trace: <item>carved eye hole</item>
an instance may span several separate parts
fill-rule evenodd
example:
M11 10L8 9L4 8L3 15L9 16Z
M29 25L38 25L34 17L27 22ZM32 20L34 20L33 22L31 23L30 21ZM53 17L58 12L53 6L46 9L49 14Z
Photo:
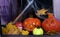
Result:
M51 20L51 25L54 21L55 20Z

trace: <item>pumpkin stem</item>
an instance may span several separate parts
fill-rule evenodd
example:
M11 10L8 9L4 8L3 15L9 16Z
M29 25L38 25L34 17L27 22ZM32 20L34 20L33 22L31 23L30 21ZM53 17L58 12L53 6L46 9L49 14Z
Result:
M29 17L31 17L32 19L33 15L32 12L30 12Z
M48 13L48 18L54 18L53 14L52 13Z
M28 16L32 18L34 16L32 15Z

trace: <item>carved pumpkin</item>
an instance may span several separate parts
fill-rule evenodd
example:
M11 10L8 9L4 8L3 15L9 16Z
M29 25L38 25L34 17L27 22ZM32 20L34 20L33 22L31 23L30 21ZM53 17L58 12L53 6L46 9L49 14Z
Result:
M58 26L60 26L59 22L55 19L52 13L49 13L48 16L48 18L44 20L42 24L42 28L47 32L51 31L58 32L60 31L60 27Z
M24 20L24 29L29 30L27 31L31 31L36 27L41 26L41 23L39 19L35 18L28 18Z

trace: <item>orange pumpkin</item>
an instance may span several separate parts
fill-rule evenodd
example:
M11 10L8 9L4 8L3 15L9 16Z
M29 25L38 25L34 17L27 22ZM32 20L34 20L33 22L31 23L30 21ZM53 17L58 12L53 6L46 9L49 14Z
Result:
M41 26L41 23L39 19L37 18L28 18L26 19L25 19L23 23L24 25L23 24L24 28L25 29L29 31L31 31L36 27Z
M47 32L51 31L58 32L60 31L60 26L59 28L60 25L58 21L56 20L52 14L53 13L49 13L48 16L48 18L44 20L42 24L42 28Z

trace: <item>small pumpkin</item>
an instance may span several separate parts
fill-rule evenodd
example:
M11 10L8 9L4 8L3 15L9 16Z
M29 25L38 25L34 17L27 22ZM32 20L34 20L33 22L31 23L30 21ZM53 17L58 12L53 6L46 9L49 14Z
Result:
M22 24L23 26L22 22L16 22L15 24L18 29L20 30L24 29L23 28Z
M25 30L22 30L21 33L23 35L29 35L29 32Z
M49 13L48 16L48 18L44 20L42 24L42 28L47 32L51 31L58 32L60 31L60 27L58 26L60 26L59 22L55 19L52 13Z
M33 33L33 35L43 35L44 33L43 29L41 28L34 28Z
M41 23L39 19L37 18L28 18L26 19L25 19L23 23L24 29L26 29L28 31L33 31L34 28L42 25L41 24Z

